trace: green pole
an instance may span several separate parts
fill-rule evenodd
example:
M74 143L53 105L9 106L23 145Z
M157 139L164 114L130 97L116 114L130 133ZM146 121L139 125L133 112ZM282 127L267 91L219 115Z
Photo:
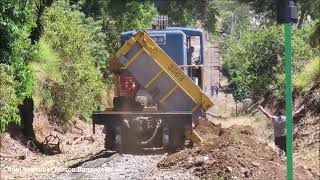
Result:
M292 61L292 53L291 40L291 36L292 30L291 23L286 23L284 24L285 30L285 89L286 101L285 99L286 105L286 146L287 168L287 180L292 180L293 178L293 150L292 145L293 141L293 137L292 130L293 132L292 113Z

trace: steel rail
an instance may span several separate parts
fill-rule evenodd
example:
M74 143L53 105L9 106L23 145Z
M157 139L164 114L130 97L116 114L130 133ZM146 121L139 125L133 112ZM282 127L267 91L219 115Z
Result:
M104 164L111 161L112 160L118 157L119 157L120 154L118 153L114 153L116 154L113 154L109 157L102 161L99 161L91 165L87 166L84 167L87 168L96 168L102 165L103 164ZM88 174L86 172L82 172L78 174L75 178L76 179L81 179L84 175Z
M86 168L96 168L107 162L108 162L118 157L119 157L119 153L115 153L111 155L104 160L103 161L99 161L95 163L85 166L83 167ZM68 180L71 176L71 179L81 179L85 174L86 176L87 172L72 172L68 178ZM89 158L91 159L86 160L82 163L79 165L74 165L68 168L74 168L81 167L81 165L88 162L92 162L96 160L98 160L94 157L91 157L94 159ZM54 179L60 179L59 175L66 174L69 172L65 171L58 174ZM101 158L97 158L99 159Z
M166 153L158 159L151 167L151 168L147 170L145 174L143 176L143 180L148 179L149 176L154 170L157 166L159 162L160 162L169 154L167 153Z

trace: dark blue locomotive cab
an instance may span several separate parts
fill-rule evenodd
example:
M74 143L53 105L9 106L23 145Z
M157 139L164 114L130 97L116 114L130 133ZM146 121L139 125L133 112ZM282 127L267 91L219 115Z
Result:
M158 31L147 31L148 33L152 38L162 49L163 50L179 65L186 65L187 63L187 51L186 40L186 36L182 31L178 30L168 30L160 31L156 30ZM135 33L135 31L130 31L121 34L121 43L124 44L126 40L127 40L132 37Z
M204 38L202 30L194 28L167 27L166 29L146 30L146 31L159 46L174 60L176 64L180 66L191 78L195 79L195 82L203 89L202 74L202 69L198 67L204 64ZM121 34L121 45L122 45L137 32L135 31L129 31ZM198 53L196 56L194 52L195 50L195 46L198 47Z

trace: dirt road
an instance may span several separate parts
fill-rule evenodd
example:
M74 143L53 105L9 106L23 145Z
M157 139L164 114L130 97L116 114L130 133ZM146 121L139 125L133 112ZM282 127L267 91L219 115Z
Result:
M209 93L210 87L213 83L219 83L220 76L219 69L220 63L219 48L217 43L211 43L208 39L208 37L205 37L205 41L204 44L205 48L204 53L205 53L204 66L204 78L205 76L204 83L204 84ZM191 43L194 48L194 55L195 57L199 56L200 46L199 41L200 43L199 38L195 37L191 38Z
M204 71L205 77L204 81L205 85L205 91L207 95L211 96L215 104L208 112L209 115L208 118L213 117L211 116L217 117L221 117L226 118L231 116L235 114L236 104L233 98L232 94L228 93L228 83L226 78L221 75L220 68L222 63L222 59L218 42L210 42L207 37L205 44L206 45L205 54ZM218 94L211 92L211 85L214 84L219 85L219 90Z
M218 43L212 43L207 40L205 44L206 44L205 56L204 69L205 83L205 84L207 88L214 83L216 83L218 84L220 80L220 70L219 72L220 62L219 48L217 44Z

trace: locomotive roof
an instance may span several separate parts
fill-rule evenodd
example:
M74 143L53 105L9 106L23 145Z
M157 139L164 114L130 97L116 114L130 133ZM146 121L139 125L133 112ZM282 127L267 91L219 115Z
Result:
M202 35L202 31L201 29L193 28L177 27L168 27L165 29L158 29L152 30L154 29L149 29L145 30L148 32L149 31L157 31L162 32L160 31L167 32L172 32L172 33L176 31L181 31L187 35L194 36L200 36ZM129 31L121 33L121 36L133 35L133 34L137 32L138 31L132 30L134 31Z

